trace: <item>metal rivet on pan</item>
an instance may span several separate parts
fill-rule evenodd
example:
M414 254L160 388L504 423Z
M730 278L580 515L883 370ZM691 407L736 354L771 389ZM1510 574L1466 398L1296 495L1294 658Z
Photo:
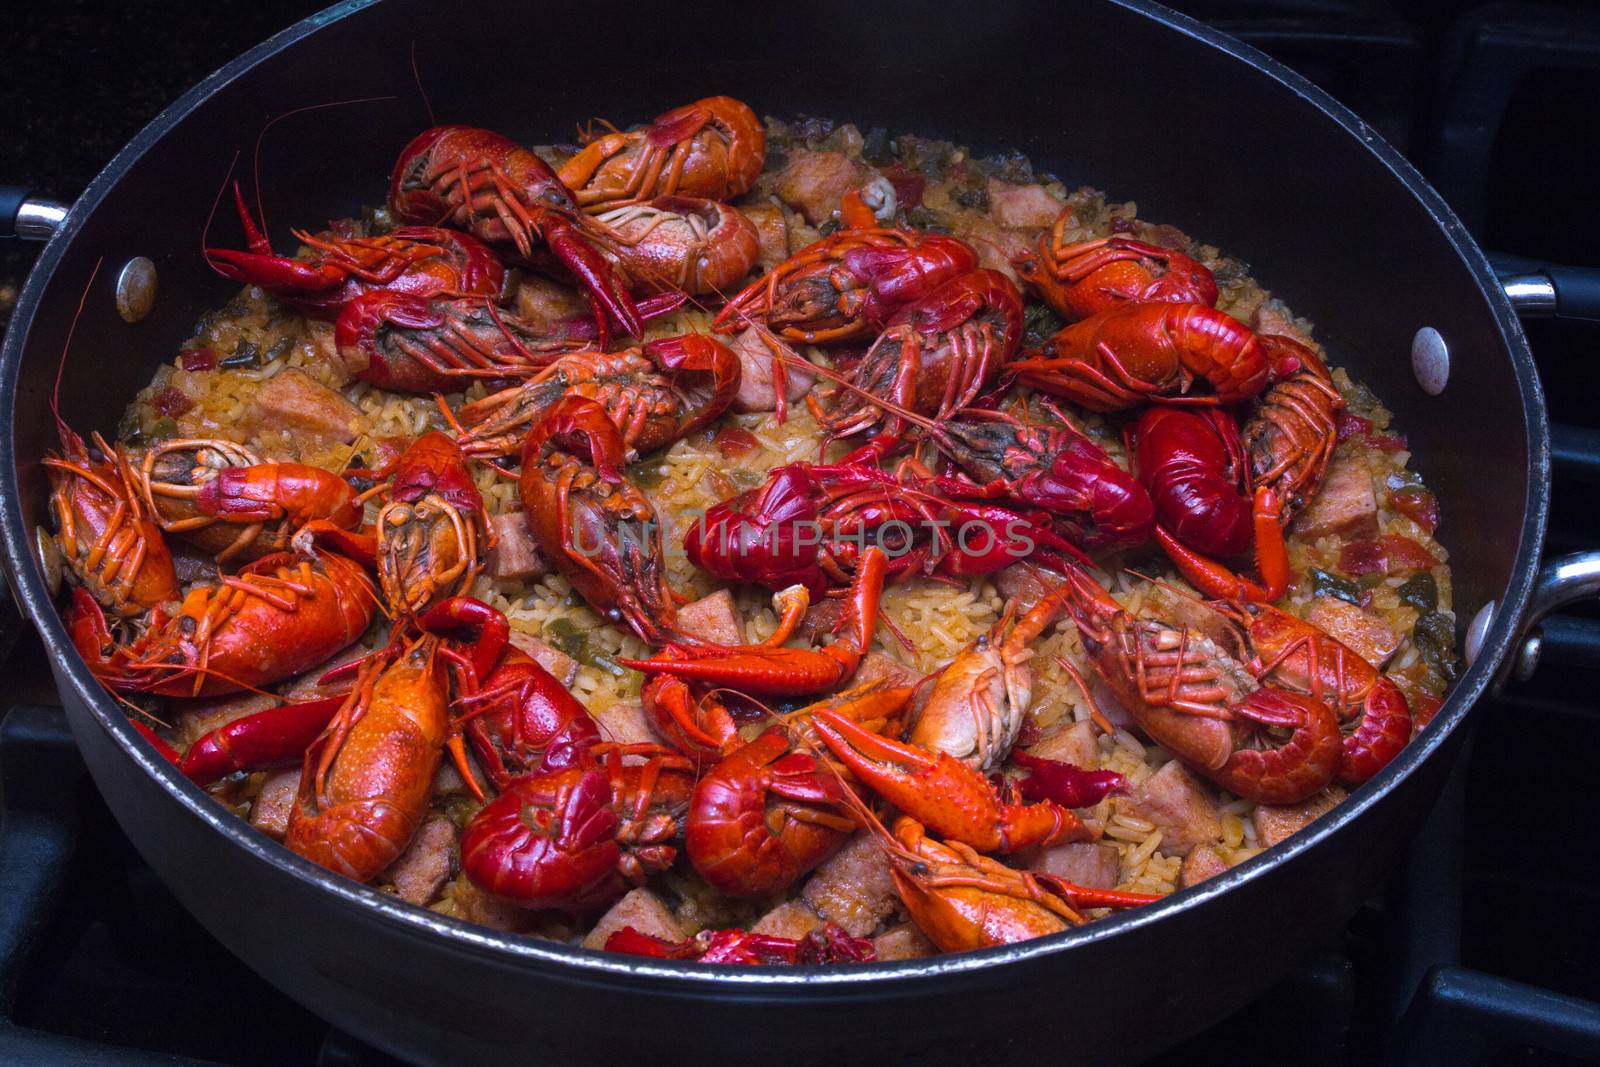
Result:
M1496 602L1491 600L1481 608L1473 618L1467 629L1464 651L1466 663L1470 666L1475 660L1481 650L1489 629L1492 624Z
M1537 668L1542 648L1542 635L1536 632L1525 639L1517 653L1514 669L1514 676L1518 682L1526 682L1533 676Z
M1443 392L1448 381L1450 361L1448 348L1441 334L1433 327L1423 327L1417 331L1412 341L1411 354L1413 373L1422 389L1431 396L1437 396Z
M63 560L61 550L53 534L42 524L36 527L36 547L40 563L50 595L54 597L59 594L63 573Z
M115 297L118 313L126 322L133 324L142 321L149 313L153 306L157 288L156 267L150 259L141 256L128 260L117 277Z

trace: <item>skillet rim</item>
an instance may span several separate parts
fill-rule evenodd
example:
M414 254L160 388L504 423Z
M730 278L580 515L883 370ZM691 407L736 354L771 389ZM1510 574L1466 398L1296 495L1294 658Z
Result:
M1354 113L1298 74L1250 46L1149 0L1102 0L1153 21L1250 66L1333 121L1371 153L1428 214L1468 269L1499 328L1518 383L1530 459L1523 522L1510 579L1478 657L1454 687L1431 725L1384 770L1311 828L1214 878L1153 904L1048 937L975 952L843 967L744 968L655 961L539 941L442 916L330 873L254 830L181 775L141 739L74 650L40 574L21 512L14 421L0 437L0 532L12 596L39 631L60 678L67 680L102 729L187 812L254 857L370 916L411 937L440 939L455 951L490 954L500 961L556 972L566 980L623 981L660 991L739 996L804 985L847 996L860 988L981 972L1013 961L1039 960L1160 921L1266 875L1272 867L1310 850L1360 818L1377 797L1415 772L1443 746L1498 675L1516 637L1533 588L1547 520L1550 457L1548 422L1543 393L1524 333L1484 255L1443 199L1402 156ZM218 89L265 60L332 24L381 1L346 0L289 27L225 65L185 93L135 136L92 181L42 251L24 286L0 353L0 402L13 419L24 346L43 293L83 224L143 153Z

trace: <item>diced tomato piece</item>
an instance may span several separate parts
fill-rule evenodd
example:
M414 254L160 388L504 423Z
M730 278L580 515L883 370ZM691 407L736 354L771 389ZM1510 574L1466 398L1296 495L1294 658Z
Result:
M1433 533L1437 528L1439 520L1439 510L1437 501L1433 494L1425 489L1415 488L1389 493L1389 503L1390 507L1414 521L1428 533Z
M1386 560L1386 570L1389 575L1409 574L1432 569L1440 562L1426 547L1411 538L1400 535L1386 535L1380 539L1383 554Z
M1029 714L1024 716L1022 724L1018 732L1015 744L1016 748L1025 749L1031 747L1043 739L1043 731L1033 716Z
M1368 434L1366 442L1369 447L1386 452L1393 452L1406 451L1408 447L1408 440L1404 434L1384 433L1382 434Z
M184 414L194 407L194 401L185 393L173 387L166 387L159 391L150 401L152 409L162 415L175 418Z
M374 444L372 458L372 469L375 475L383 477L388 475L393 465L407 449L411 443L410 439L402 436L387 436L379 438Z
M1409 701L1415 729L1419 730L1428 724L1442 706L1443 701L1439 698L1425 693L1413 693Z
M1337 439L1341 441L1353 436L1369 434L1372 429L1371 420L1342 411L1337 415Z
M1432 569L1441 561L1416 540L1400 535L1386 535L1378 539L1349 542L1341 549L1339 570L1350 577L1371 574L1404 575Z
M208 347L183 349L179 354L178 362L181 369L192 372L196 371L213 369L219 363L219 357L216 351Z
M715 442L720 452L725 456L732 458L747 454L758 447L759 441L753 433L741 427L726 427L716 434Z
M1338 570L1343 574L1350 576L1360 576L1368 574L1382 573L1386 572L1386 559L1383 547L1377 540L1364 540L1346 543L1341 550Z
M908 211L921 205L926 185L926 179L923 175L911 171L898 163L882 171L884 176L891 184L895 191L897 204L900 209Z

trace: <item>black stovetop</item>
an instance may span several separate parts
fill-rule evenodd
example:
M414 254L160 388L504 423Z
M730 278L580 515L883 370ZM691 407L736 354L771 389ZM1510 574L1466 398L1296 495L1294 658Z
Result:
M1260 1001L1165 1056L1161 1063L1600 1063L1600 1007L1600 956L1600 853L1586 839L1600 749L1600 627L1591 611L1553 621L1539 673L1475 713L1469 746L1427 827L1389 888ZM12 708L0 731L0 1063L362 1065L394 1062L335 1030L246 969L195 923L133 851L87 779L57 710L37 639L25 634L7 662ZM1600 18L1587 3L1474 5L1445 0L1241 0L1173 4L1215 22L1298 68L1352 107L1431 175L1485 245L1550 260L1600 266L1600 187L1567 131L1589 129L1600 107ZM0 175L69 199L126 139L172 98L227 59L321 5L304 0L192 1L117 6L77 1L37 6L11 33L0 76ZM1529 329L1558 426L1551 552L1595 546L1600 523L1600 416L1592 408L1592 354L1600 345L1600 323L1530 323ZM0 323L34 253L31 247L0 241Z

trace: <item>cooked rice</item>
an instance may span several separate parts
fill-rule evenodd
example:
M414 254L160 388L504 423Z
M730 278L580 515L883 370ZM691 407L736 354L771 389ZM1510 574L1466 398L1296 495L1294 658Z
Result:
M176 436L238 436L254 392L273 376L294 367L341 391L366 416L366 430L351 446L283 433L254 435L244 441L266 459L297 460L338 470L377 463L383 442L448 426L433 399L393 394L345 378L324 326L309 322L255 288L247 288L225 308L203 321L189 347L208 346L227 356L250 347L276 356L254 368L193 373L165 365L131 407L123 426L123 438L145 442ZM663 521L670 583L690 596L703 596L718 588L718 582L689 565L680 545L692 517L733 492L759 484L773 466L818 458L819 429L803 404L795 404L782 424L772 414L726 415L720 422L753 433L757 447L730 460L705 432L641 460L630 469L643 483ZM479 578L472 592L505 613L513 629L574 651L581 662L572 691L594 712L637 701L642 678L614 661L650 653L636 637L607 623L580 601L564 578L552 574L527 583ZM964 588L916 578L886 590L881 607L891 626L880 627L874 648L923 674L938 671L1002 617L1004 601L988 578ZM1130 811L1124 798L1110 798L1084 814L1104 825L1104 841L1121 856L1120 889L1163 894L1174 891L1183 857L1163 851L1164 831ZM1065 658L1089 672L1076 629L1062 623L1037 644L1034 720L1045 731L1090 718L1090 704L1058 660ZM1120 772L1134 790L1173 757L1120 728L1097 739L1097 768ZM1272 298L1238 265L1209 246L1195 245L1190 252L1219 272L1222 309L1246 321ZM673 872L667 880L686 929L751 919L751 907L708 898L691 876ZM1221 833L1213 847L1226 863L1240 863L1259 851L1251 804L1209 786L1219 798ZM1405 535L1427 546L1442 561L1434 570L1440 611L1451 614L1449 557L1432 535L1387 506L1387 494L1381 494L1380 533ZM1114 216L1136 219L1136 204L1110 204L1096 191L1078 191L1079 239L1105 235ZM1371 610L1400 633L1410 633L1418 614L1395 593L1402 579L1386 577L1371 586ZM752 641L773 633L777 619L767 591L745 586L734 591ZM1409 641L1388 670L1410 692L1438 692L1442 685ZM482 465L475 476L490 514L520 510L516 481ZM1290 559L1296 575L1337 564L1340 541L1290 539ZM1407 469L1411 454L1354 448L1342 442L1338 451L1367 463L1376 485ZM1370 419L1379 431L1389 428L1391 415L1340 368L1334 378L1355 413ZM709 330L709 315L691 310L661 318L650 325L650 337ZM1126 468L1127 458L1116 430L1098 416L1075 412L1087 432ZM157 413L150 401L164 389L177 389L194 404L175 420ZM1143 581L1119 571L1112 593L1132 611L1146 595ZM1183 590L1190 589L1159 556L1146 551L1134 557L1140 568ZM1310 582L1301 581L1283 605L1302 615L1313 599ZM786 208L793 248L816 238L814 232ZM958 210L935 183L924 200L930 212ZM481 384L444 400L451 410L488 392ZM436 908L467 914L454 888ZM1306 338L1311 326L1275 305ZM896 630L912 639L908 650L894 638ZM823 362L821 351L802 348L801 354ZM563 928L544 932L550 936L577 936ZM1070 193L1054 182L1049 188L1064 199ZM769 195L764 185L751 198Z

